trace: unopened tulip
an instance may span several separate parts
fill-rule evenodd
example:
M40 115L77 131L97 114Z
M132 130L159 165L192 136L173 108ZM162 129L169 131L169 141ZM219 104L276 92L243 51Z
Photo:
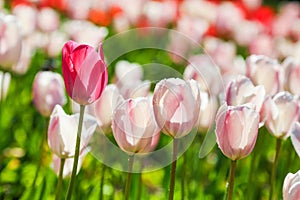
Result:
M216 119L216 133L217 143L223 154L229 158L234 161L245 157L249 155L252 151L255 145L258 133L259 123L259 114L251 107L246 105L236 106L228 106L224 103L220 108L217 114Z
M62 105L63 106L66 102L66 100L64 90L64 85L62 77L57 73L49 71L41 71L36 74L33 84L33 102L38 111L44 116L49 117L56 104Z
M140 97L135 99L128 99L122 103L115 109L113 117L112 126L113 134L116 141L119 146L122 150L126 152L130 155L138 153L147 153L151 151L155 148L158 143L160 130L155 120L153 113L153 108L150 99L146 97Z
M16 17L20 23L20 33L21 33L23 37L27 37L34 33L36 29L37 13L38 13L37 9L33 6L22 4L18 4L20 5L15 6L12 11L14 16L16 16Z
M296 95L300 95L300 62L295 59L296 58L289 57L284 60L283 64L282 64L285 70L285 89Z
M0 71L0 102L2 99L2 102L5 98L7 94L10 83L11 77L10 73L6 72L7 73Z
M20 28L17 20L14 16L10 15L4 15L4 14L0 12L0 66L6 69L10 69L10 67L18 62L21 53L22 41L22 37L20 33Z
M300 198L300 171L299 171L294 174L289 172L285 178L283 185L283 200L299 200Z
M256 112L260 112L260 110L264 101L265 95L265 91L264 87L260 85L255 87L251 81L251 80L244 76L238 76L237 79L231 81L228 86L226 93L226 101L229 106L236 106L248 103L252 103L255 107Z
M198 120L199 113L200 107L200 90L197 82L194 80L185 81L181 79L177 78L171 78L162 80L156 84L153 96L153 100L154 114L156 119L159 126L165 134L170 136L173 138L180 138L188 134L195 126Z
M97 121L98 125L105 133L109 132L111 128L112 118L113 113L115 108L123 101L123 97L120 94L118 89L115 84L110 84L105 88L103 93L99 99L95 102L94 107L94 111Z
M263 105L261 112L261 114L264 118L266 127L270 133L271 134L277 138L285 139L289 136L289 132L294 122L298 119L299 115L299 104L296 98L291 94L287 92L281 92L277 94L273 97L274 98L269 97L266 99Z
M218 107L218 102L217 97L213 95L209 95L209 93L202 91L200 92L201 102L201 103L199 115L198 130L201 131L207 131L210 127L213 124Z
M300 157L300 124L299 122L295 122L292 126L292 127L289 134L290 134L291 139L292 143L293 146L295 150L299 157Z
M56 105L50 117L48 132L48 144L51 149L58 157L63 158L67 158L74 157L75 153L75 149L77 134L77 130L79 119L79 114L71 115L67 115L64 111L60 105ZM95 119L91 116L85 115L83 123L81 138L80 148L81 152L88 144L90 139L96 128L97 124Z
M280 91L282 87L283 76L283 72L281 67L277 61L266 56L262 55L251 55L246 59L247 75L252 81L255 85L261 85L265 86L266 94L273 95Z
M53 9L48 7L45 7L40 10L37 16L37 24L40 29L44 32L52 32L58 29L59 25L59 16L57 12Z
M107 83L108 79L107 69L105 64L101 45L98 54L95 49L90 46L77 43L73 41L68 41L64 46L62 52L62 71L66 88L68 94L73 100L82 105L86 105L92 103L100 97Z

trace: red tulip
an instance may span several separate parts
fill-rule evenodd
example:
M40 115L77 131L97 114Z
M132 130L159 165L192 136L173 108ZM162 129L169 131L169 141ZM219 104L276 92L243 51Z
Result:
M64 46L62 52L62 71L66 88L68 94L73 100L82 105L86 105L92 103L100 97L107 83L108 79L107 69L104 60L102 50L102 46L100 46L99 55L92 47L88 45L83 44L79 44L73 41L68 41Z
M161 80L158 84L157 82L154 92L153 100L154 114L158 124L161 129L162 127L162 132L174 138L180 138L188 134L195 126L198 120L200 107L200 90L197 82L194 80L185 81L181 79L175 78Z
M259 114L254 109L249 107L245 105L239 106L227 106L225 103L219 110L216 119L216 133L217 143L223 154L232 160L237 160L245 157L249 155L252 151L255 145L258 133L259 123Z

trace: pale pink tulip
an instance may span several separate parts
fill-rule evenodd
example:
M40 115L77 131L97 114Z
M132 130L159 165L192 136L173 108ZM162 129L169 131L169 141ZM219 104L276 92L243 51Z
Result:
M289 134L291 138L292 143L295 150L299 157L300 157L300 124L299 122L295 122L292 126L292 127Z
M38 111L44 116L49 117L52 112L56 104L58 104L62 106L66 104L66 99L64 89L64 85L63 80L60 74L54 72L48 71L42 71L37 73L33 82L33 102Z
M268 34L260 33L249 43L249 50L250 54L265 55L274 58L276 57L275 44L274 38L273 38L269 35Z
M6 72L4 72L0 71L0 101L2 101L6 98L10 83L11 77L10 73Z
M165 79L157 83L154 90L153 99L154 114L156 119L159 126L165 134L170 136L173 138L180 138L186 135L195 127L198 120L200 107L200 90L197 82L194 80L185 81L181 79L177 78L171 78Z
M74 160L74 158L65 158L65 161L63 171L63 178L65 178L70 177L72 172ZM60 166L61 162L61 158L54 154L53 153L51 167L56 174L59 175ZM78 174L80 170L85 157L90 150L87 146L81 153L79 156L77 171L77 175Z
M237 160L245 157L249 155L252 151L255 145L258 133L259 123L259 114L252 108L246 105L236 106L227 106L225 102L220 108L217 114L216 119L216 133L217 143L223 154L232 160Z
M62 49L64 44L68 41L68 37L67 37L66 33L59 31L55 31L50 34L49 35L48 42L45 49L49 57L53 57L53 58L57 57L61 53L61 49Z
M62 52L62 71L66 88L68 94L73 100L82 105L86 105L92 103L100 97L108 81L108 77L106 65L103 56L102 47L101 45L98 53L91 46L79 44L72 41L68 41L64 46Z
M263 31L263 27L257 22L248 20L243 20L239 25L239 26L234 27L233 32L233 37L238 44L243 46L247 46L251 44L250 43L256 39L257 35Z
M107 133L111 131L111 126L113 113L116 107L124 100L120 93L118 89L115 84L110 84L104 89L103 93L99 99L95 102L94 106L94 110L98 125L103 132Z
M269 97L266 99L263 105L261 112L262 118L264 119L266 127L270 133L271 134L277 138L285 139L289 136L289 132L294 122L298 119L299 115L299 104L297 99L291 94L287 92L281 92L277 94L273 97L274 98Z
M265 86L266 94L270 95L274 95L282 89L283 75L283 70L281 66L279 65L278 61L262 55L252 55L248 57L247 56L246 63L247 72L246 74L252 81L255 85L261 85Z
M10 69L12 65L16 64L18 61L20 57L22 46L22 37L20 33L20 28L17 19L12 15L4 15L4 14L0 12L0 66L6 69Z
M300 61L297 61L295 58L289 57L287 58L286 58L282 64L285 70L285 89L296 95L300 95Z
M283 191L282 189L283 195L283 200L299 200L300 198L300 171L299 171L294 174L289 172L285 178L283 185Z
M159 138L160 134L160 130L155 120L153 113L153 109L150 98L142 97L134 99L128 99L119 105L115 110L113 115L112 128L114 137L117 143L122 150L131 155L138 153L147 153L151 151L155 148L158 143Z
M38 12L36 8L32 6L21 4L13 8L13 14L15 15L19 22L20 26L20 31L19 31L23 37L27 37L33 33L36 29L37 25L37 14Z
M48 7L44 7L46 8L42 8L38 13L37 18L37 25L41 31L46 32L52 32L58 29L60 24L59 17L58 13L53 9Z
M261 6L262 5L262 1L264 0L242 0L243 5L249 10L251 11L255 10Z
M79 120L79 114L71 115L67 115L64 111L61 106L57 104L54 109L51 115L48 130L48 144L51 149L58 157L63 158L69 158L75 156L75 148L76 144L77 132ZM83 122L82 132L81 136L80 151L82 151L88 145L89 141L95 130L97 125L96 120L92 117L88 115L85 115Z
M251 81L251 80L244 76L238 76L235 80L231 81L228 86L226 92L226 101L229 106L236 106L248 103L252 103L255 107L256 112L260 112L262 106L265 98L265 91L264 87L260 85L255 87Z

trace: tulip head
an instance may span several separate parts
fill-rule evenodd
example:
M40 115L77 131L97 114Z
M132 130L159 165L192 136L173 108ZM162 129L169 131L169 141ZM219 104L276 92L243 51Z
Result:
M217 114L216 119L216 133L217 143L223 154L232 160L237 160L245 157L249 155L252 151L255 145L258 133L259 123L259 114L251 107L247 105L235 106L228 106L224 103L220 108Z
M285 178L283 185L283 200L296 200L300 199L300 171L299 170L296 174L290 173L289 172Z
M151 102L149 98L145 97L140 97L135 99L128 99L124 101L116 108L113 115L112 128L114 137L120 148L127 153L131 155L138 153L147 153L151 151L155 148L158 143L159 138L160 134L159 135L160 130L158 127L153 114L153 110Z
M153 97L153 102L154 114L157 122L163 133L172 137L173 138L180 138L188 134L195 126L198 120L200 107L200 90L197 82L194 80L185 81L181 79L175 78L171 78L162 80L156 84Z
M73 100L82 105L86 105L92 103L100 97L107 83L108 79L107 69L104 60L102 50L102 46L100 46L99 55L94 48L88 45L80 44L72 41L68 41L64 46L62 52L62 71L66 88L68 94Z

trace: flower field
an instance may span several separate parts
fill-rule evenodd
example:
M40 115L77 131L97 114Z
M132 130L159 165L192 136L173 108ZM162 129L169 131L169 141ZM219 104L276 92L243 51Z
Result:
M203 200L225 199L300 200L300 111L299 97L300 93L300 3L296 1L229 0L73 0L0 0L0 199L8 200L15 199L117 199L195 199Z

